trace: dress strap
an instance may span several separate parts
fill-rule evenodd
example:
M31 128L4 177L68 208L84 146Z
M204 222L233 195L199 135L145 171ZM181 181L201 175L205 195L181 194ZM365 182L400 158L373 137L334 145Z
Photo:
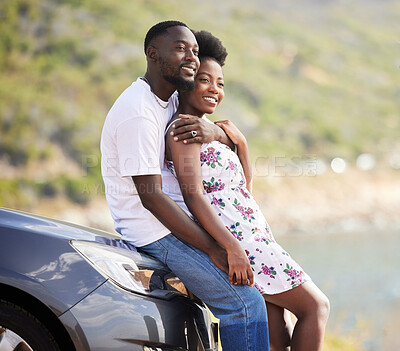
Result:
M174 122L177 122L175 121L182 119L180 118L176 118L178 119L174 119L172 122L171 121L168 125L165 130L165 136L168 130ZM209 123L213 124L213 122L208 119L204 114L201 118L205 120Z
M173 123L180 119L181 118L176 118L178 119L175 119L171 122L169 123L165 130L165 136L167 132Z

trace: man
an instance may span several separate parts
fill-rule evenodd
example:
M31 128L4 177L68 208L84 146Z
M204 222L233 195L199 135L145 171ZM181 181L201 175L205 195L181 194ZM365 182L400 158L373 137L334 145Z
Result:
M194 77L199 66L197 42L192 32L183 22L167 21L153 26L148 32L145 39L145 52L147 60L147 70L145 76L138 79L120 95L107 116L101 137L102 169L107 199L116 228L124 240L168 265L190 290L207 304L216 317L220 319L221 342L224 350L247 351L268 350L268 331L266 311L264 300L257 290L247 285L233 285L229 282L226 252L212 237L188 217L171 198L162 191L162 169L164 165L164 133L166 125L176 109L178 103L176 89L190 89L194 87ZM209 142L217 139L227 144L229 139L217 126L209 125L198 119L184 119L176 123L177 141L192 142ZM171 176L163 181L172 181Z

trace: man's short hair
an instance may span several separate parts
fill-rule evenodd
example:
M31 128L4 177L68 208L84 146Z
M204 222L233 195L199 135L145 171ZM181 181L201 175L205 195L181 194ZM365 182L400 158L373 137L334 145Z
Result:
M210 58L214 60L219 63L221 67L224 65L226 58L228 54L225 48L220 40L209 32L204 30L200 31L195 31L194 34L197 42L199 46L199 56L200 62Z
M169 21L164 21L156 24L150 28L146 35L144 43L144 51L147 56L147 49L151 41L159 36L164 35L167 33L167 29L171 27L178 26L182 26L188 28L186 24L182 22L173 20L167 20Z

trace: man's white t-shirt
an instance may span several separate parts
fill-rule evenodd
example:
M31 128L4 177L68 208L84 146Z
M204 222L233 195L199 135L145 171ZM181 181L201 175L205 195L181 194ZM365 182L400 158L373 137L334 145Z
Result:
M120 233L124 239L139 247L149 244L171 233L151 212L144 208L135 187L132 176L161 174L164 167L165 147L164 131L170 119L177 109L178 100L176 91L166 103L152 93L148 84L139 78L118 97L107 116L103 128L101 138L101 169L105 187L105 194L114 222L116 231ZM169 176L162 183L174 182L170 187L177 188L177 180Z

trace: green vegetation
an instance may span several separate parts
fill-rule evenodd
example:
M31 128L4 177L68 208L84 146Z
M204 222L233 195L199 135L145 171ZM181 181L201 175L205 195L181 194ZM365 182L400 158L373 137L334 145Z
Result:
M253 158L279 156L330 160L337 155L353 161L359 153L369 152L382 161L392 154L400 154L399 132L400 128L400 53L400 2L393 0L320 1L260 0L183 1L173 0L0 0L0 206L27 210L34 209L40 199L67 198L72 202L83 205L102 192L99 144L102 125L107 112L121 92L145 71L143 41L146 31L156 22L168 19L180 19L196 30L207 29L221 39L229 53L225 67L226 97L214 119L232 119L248 137ZM360 350L361 341L355 346L353 336L340 337L330 334L326 338L325 351ZM262 182L264 187L273 185Z
M102 183L98 165L89 169L88 178L72 172L70 166L56 164L60 149L69 163L79 168L86 157L99 158L99 141L104 118L115 99L131 82L144 73L145 61L142 46L144 36L150 25L165 19L180 19L195 29L207 29L222 39L230 54L225 67L226 97L215 119L229 118L236 122L249 138L253 157L277 155L310 155L328 159L334 156L341 156L352 160L361 152L369 152L383 158L394 150L400 151L398 139L399 121L398 37L400 4L393 0L382 3L378 0L322 2L311 0L303 2L249 0L245 6L238 0L215 3L210 0L199 2L193 0L183 4L177 0L118 0L3 0L0 6L0 162L19 171L8 174L5 168L0 177L0 206L25 206L28 202L26 188L33 198L63 193L74 201L83 202L90 194L82 195L86 183ZM25 167L46 163L55 165L57 172L42 175L40 181L25 172Z

